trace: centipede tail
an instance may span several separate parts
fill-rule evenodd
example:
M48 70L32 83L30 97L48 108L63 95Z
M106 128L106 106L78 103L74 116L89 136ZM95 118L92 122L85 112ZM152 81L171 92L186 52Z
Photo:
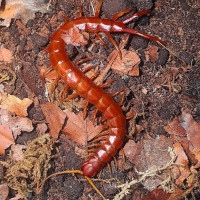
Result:
M65 21L65 24L52 35L49 47L47 51L49 53L51 65L57 72L59 76L66 84L66 91L69 87L75 90L75 94L85 98L88 103L95 105L96 109L95 114L99 111L103 113L103 118L107 120L106 125L108 134L102 136L103 142L98 148L94 149L95 153L89 155L87 160L81 165L81 171L77 170L71 171L81 174L87 178L96 176L102 169L116 154L121 147L126 133L126 119L120 107L123 100L123 96L119 104L115 102L110 94L105 93L102 86L95 85L93 81L84 75L84 73L76 68L74 63L70 60L65 50L65 43L62 38L62 35L71 30L77 28L81 31L86 31L94 34L100 39L104 46L106 46L105 42L99 37L98 32L104 32L118 50L120 57L122 56L119 48L110 35L111 32L123 32L137 35L164 44L159 38L145 34L133 29L125 28L125 25L141 15L149 14L151 12L147 10L141 11L133 15L122 21L115 21L120 17L132 9L128 9L117 14L111 19L101 19L98 17L103 0L100 0L96 10L95 17L82 17L82 12L79 8L80 17L70 21Z

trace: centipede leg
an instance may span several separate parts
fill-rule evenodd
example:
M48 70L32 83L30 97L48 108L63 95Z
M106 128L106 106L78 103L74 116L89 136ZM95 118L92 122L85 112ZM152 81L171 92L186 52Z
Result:
M91 141L91 142L95 142L102 141L107 139L107 136L99 136L99 137Z
M85 119L87 108L87 107L89 103L88 100L85 104L83 112L83 119Z
M113 156L113 157L115 164L115 165L116 170L118 166L116 158Z
M92 77L89 79L94 80L96 78L99 72L100 71L96 70Z
M109 80L105 83L99 86L102 88L106 87L111 83L117 80L115 79L111 79L113 80Z
M54 69L52 68L54 67L51 66L49 67L43 71L41 69L40 74L43 79L44 79L47 74ZM54 70L54 71L55 71L56 70Z
M65 19L65 23L68 21L69 17L70 16L66 16Z
M106 32L106 34L110 40L113 45L114 45L117 50L120 57L120 59L122 59L122 55L120 50L118 46L112 37L109 32Z
M56 85L61 78L60 76L56 78L54 82L53 82L51 86L50 93L51 98L52 98L53 90L54 90Z
M97 137L108 135L109 131L105 130L99 133L99 134L95 136L95 138L99 138ZM91 142L93 142L92 140Z
M80 6L79 9L79 17L82 17L82 10Z
M101 143L96 144L98 143L96 143L94 144L87 145L87 148L95 147L99 147L97 146L101 147L104 145Z
M135 112L132 110L130 115L128 116L126 116L126 118L127 120L133 118L135 116Z
M124 100L125 95L123 91L123 93L121 99L118 103L118 105L120 105L121 106Z
M98 112L98 109L95 109L94 114L94 116L92 120L94 126L95 122L95 119Z
M63 102L67 101L78 96L79 94L75 92L75 93L64 99L61 101Z
M103 123L102 122L105 118L104 114L101 118L100 116L99 123Z
M111 175L111 168L109 163L107 163L107 166L109 171L110 177Z
M85 58L80 60L74 64L76 66L87 61L92 60L89 58Z
M41 47L42 51L43 49L44 51L49 53L49 49L45 48L46 47Z
M95 35L106 48L107 48L107 44L105 42L98 33L95 33Z
M115 93L114 92L111 96L113 97L125 90L127 88L123 88L121 89Z
M100 8L102 4L103 0L100 0L98 5L96 9L95 16L96 17L98 17L99 16Z
M61 101L64 102L64 101L65 97L64 99L66 93L67 93L68 88L69 90L69 86L66 86L63 92L61 97Z

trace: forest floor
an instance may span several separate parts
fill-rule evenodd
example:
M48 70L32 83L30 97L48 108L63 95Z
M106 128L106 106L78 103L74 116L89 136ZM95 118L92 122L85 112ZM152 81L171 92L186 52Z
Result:
M143 16L126 26L159 38L166 43L166 47L154 41L133 35L121 33L111 33L116 43L124 47L124 54L127 60L117 60L114 52L115 48L105 34L100 34L107 45L106 49L92 33L87 45L82 46L66 45L67 53L74 63L86 57L93 58L83 67L87 67L89 63L99 70L98 83L104 83L111 79L116 79L104 90L108 93L114 93L125 87L125 96L122 106L123 113L128 116L133 109L137 116L127 121L127 135L122 148L125 154L125 162L121 150L117 158L118 166L116 170L114 160L110 161L111 175L106 165L102 171L101 177L93 181L106 199L146 200L155 199L200 199L199 187L200 147L196 142L200 137L200 90L200 4L198 0L159 0L155 1L135 0L104 0L100 13L100 18L111 18L120 11L132 8L134 10L118 19L122 20L134 13L141 10L152 10L152 14ZM42 170L40 179L44 178L47 170L48 175L62 170L81 169L82 157L88 141L94 136L87 136L88 132L94 132L95 127L91 123L94 107L89 105L86 118L88 121L81 119L85 101L81 97L62 103L60 95L65 87L61 80L56 87L52 99L50 95L50 86L55 77L47 76L45 80L41 77L42 69L50 66L49 54L40 47L48 48L50 37L64 22L67 15L70 21L78 17L80 5L85 17L94 16L94 10L98 4L97 0L53 0L44 4L43 12L35 12L33 17L29 19L22 15L12 19L8 27L0 26L0 106L0 146L4 143L1 135L6 125L11 129L14 136L11 143L18 145L17 150L11 147L12 153L10 154L10 148L1 151L0 161L5 164L0 166L0 179L2 184L12 185L8 195L4 199L19 198L56 200L67 199L102 199L81 175L60 175L48 180L45 184L40 194L35 194L36 182L32 185L36 165ZM21 159L11 158L14 153L23 154L30 144L30 150L33 154L37 152L37 148L46 155L42 158L40 152L31 163L31 168L20 170L28 176L24 179L15 173L16 179L8 178L8 169L15 165ZM16 97L22 100L26 98L32 103L27 103L27 114L19 114L3 104ZM29 127L16 123L22 118L28 119ZM58 138L56 144L48 137L44 140L44 133L50 133L51 137ZM125 192L116 186L127 183ZM118 95L114 98L118 103L122 96ZM12 54L11 58L7 60L8 52ZM77 135L73 132L80 132L84 136ZM23 109L21 104L20 105L17 110ZM39 142L37 137L43 137ZM0 184L0 198L2 196ZM84 37L89 36L84 32ZM36 143L31 143L36 138ZM2 6L6 9L6 3ZM129 58L129 52L133 52ZM48 170L48 164L52 165ZM96 71L91 69L92 74ZM180 164L179 168L174 166ZM25 12L22 8L20 12ZM88 76L92 76L89 71ZM54 104L46 103L50 101ZM28 156L26 162L29 163ZM18 185L17 190L14 185Z

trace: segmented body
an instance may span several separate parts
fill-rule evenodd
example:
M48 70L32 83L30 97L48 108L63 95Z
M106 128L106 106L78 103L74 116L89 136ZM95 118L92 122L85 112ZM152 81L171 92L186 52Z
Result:
M96 85L87 77L81 71L77 69L66 53L65 48L65 43L61 37L63 34L71 29L77 28L81 31L87 31L91 33L95 33L102 32L106 33L109 38L115 47L120 51L110 34L110 32L124 32L139 35L143 37L157 41L162 43L162 41L155 37L150 36L139 32L133 29L124 28L124 25L128 23L132 20L141 15L148 14L150 11L145 10L135 14L123 21L114 21L119 17L130 10L130 9L117 14L113 19L102 19L98 18L99 9L102 2L101 0L97 9L95 17L81 17L65 23L62 27L55 32L51 38L51 41L48 50L52 67L56 70L60 77L66 84L68 86L74 89L76 93L83 97L90 103L95 105L98 110L102 112L104 116L107 121L108 129L109 134L106 137L104 143L102 143L100 148L96 150L96 153L91 156L83 163L81 168L84 176L90 177L94 177L103 167L107 163L108 163L121 147L126 133L126 119L121 110L120 106L113 100L112 96L104 92L102 88Z
M125 117L122 112L120 107L113 99L110 95L104 92L102 88L96 85L87 77L81 71L77 69L71 61L66 53L65 44L61 37L61 36L66 30L73 29L75 26L82 30L86 31L90 31L91 26L91 22L89 23L87 18L84 19L85 22L83 27L83 19L82 18L69 22L68 22L62 26L59 30L55 32L51 39L51 42L49 46L49 52L51 64L52 66L57 72L67 85L74 89L78 94L86 99L89 103L94 104L97 109L103 113L109 127L109 134L106 141L102 146L102 148L99 148L93 156L88 158L83 164L81 168L83 172L83 175L90 177L94 177L102 168L105 164L109 162L112 157L116 154L118 150L121 146L126 133L126 121ZM104 22L101 26L98 24L95 29L93 25L92 32L99 31L99 27L103 27L105 24ZM106 22L110 21L111 20L106 20ZM103 28L100 29L102 32Z

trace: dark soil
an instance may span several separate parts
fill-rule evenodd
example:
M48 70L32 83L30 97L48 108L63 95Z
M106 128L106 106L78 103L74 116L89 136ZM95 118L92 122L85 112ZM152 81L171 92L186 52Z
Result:
M106 79L118 79L108 89L109 92L115 92L124 87L127 88L125 98L123 105L125 113L133 107L139 113L144 112L144 116L137 118L136 122L146 128L141 134L134 137L138 142L146 133L154 137L157 135L167 135L163 128L166 125L176 116L179 116L183 110L188 109L196 121L200 121L200 70L199 66L200 62L200 28L199 11L200 5L198 0L160 0L156 1L148 0L104 0L101 12L101 18L110 18L120 11L133 7L133 12L144 9L152 9L152 15L142 17L134 23L130 23L128 26L150 35L159 37L166 42L168 50L155 42L136 36L130 36L126 49L133 47L141 58L140 73L139 77L122 76L110 71ZM59 0L55 0L51 2L52 10L49 14L36 13L35 19L31 20L22 28L20 20L14 20L9 28L0 27L0 42L4 47L13 51L14 59L10 65L13 70L20 68L17 72L17 79L15 87L11 88L5 84L6 92L17 96L21 99L27 97L31 99L34 94L39 101L39 106L32 106L28 112L30 120L40 121L45 119L41 110L40 105L46 102L44 82L39 74L39 67L44 65L50 66L49 58L48 54L41 49L42 46L48 46L49 38L64 22L65 16L70 16L70 21L78 16L78 7L81 6L85 17L93 15L91 1L87 0L69 0L65 1ZM79 182L70 175L63 175L52 179L47 182L42 193L38 195L33 194L32 199L52 199L56 200L65 199L99 199L99 197L86 181ZM61 134L54 159L52 160L50 174L58 171L70 169L79 169L83 160L76 155L74 148L77 144L72 141L68 137ZM76 61L85 56L85 51L87 53L103 64L100 73L101 73L108 62L108 57L114 48L110 41L105 37L104 39L109 48L104 48L101 44L97 44L96 51L92 52L87 51L88 46L79 48L79 51L71 46L67 50L68 54ZM117 177L122 183L132 178L128 176L128 173L133 167L127 159L125 167L116 170L113 161L111 163L112 171L111 178L107 168L102 171L101 179L107 179ZM96 186L102 191L106 198L112 199L116 193L115 185L109 185L103 182L95 182ZM19 136L16 142L21 144L25 144L37 136L35 129L32 133L24 133ZM155 62L146 59L145 54L151 46L157 46L159 55ZM113 33L113 37L119 45L122 35ZM133 199L131 194L124 199ZM147 91L146 95L141 90L145 88ZM118 162L123 162L120 157Z

